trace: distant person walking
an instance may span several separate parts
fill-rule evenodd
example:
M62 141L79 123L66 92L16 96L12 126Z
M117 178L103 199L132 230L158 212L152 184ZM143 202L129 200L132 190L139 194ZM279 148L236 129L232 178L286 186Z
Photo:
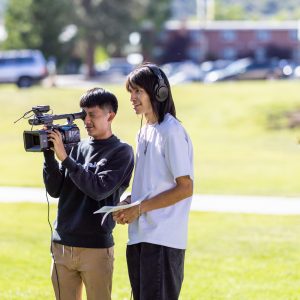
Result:
M57 73L56 64L56 58L54 56L50 56L47 62L47 70L48 74L49 84L51 87L55 87L56 85L56 77Z

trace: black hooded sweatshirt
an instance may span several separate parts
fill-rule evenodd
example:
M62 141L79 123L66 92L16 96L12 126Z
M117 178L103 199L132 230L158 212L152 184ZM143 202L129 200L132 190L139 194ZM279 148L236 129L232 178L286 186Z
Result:
M82 141L72 149L69 155L60 165L55 158L52 150L44 152L45 161L43 171L44 182L49 195L55 198L59 198L57 216L54 226L53 241L67 246L93 248L107 248L114 245L112 231L115 225L111 215L109 215L101 227L102 214L93 214L93 212L106 205L117 205L122 194L129 185L134 165L134 156L132 147L121 141L114 135L109 138L104 140L95 140L91 139Z

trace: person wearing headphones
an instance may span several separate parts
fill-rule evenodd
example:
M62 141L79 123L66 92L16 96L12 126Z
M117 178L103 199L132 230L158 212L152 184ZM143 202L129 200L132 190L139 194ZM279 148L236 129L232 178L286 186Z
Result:
M130 100L136 114L146 118L146 124L141 127L137 137L136 162L131 194L118 205L133 203L137 205L113 213L114 219L120 224L129 224L128 232L129 236L126 253L129 277L134 300L173 300L178 299L183 281L185 251L187 243L188 220L193 191L193 150L192 143L186 131L176 117L175 107L167 77L159 67L153 64L146 63L139 66L127 76L126 87L130 95Z
M55 130L49 132L49 139L53 144L53 149L44 152L45 159L43 172L46 189L50 196L59 199L57 216L53 233L51 246L52 258L52 282L57 300L70 300L81 299L82 287L84 283L88 300L111 300L114 253L114 241L112 233L115 223L110 215L102 227L101 225L102 215L93 213L103 206L114 206L119 203L121 195L129 185L134 163L134 156L132 147L121 141L113 134L111 125L116 115L118 107L118 101L114 94L101 88L94 88L83 94L80 100L80 107L85 111L84 125L90 138L83 140L73 147L68 155L65 149L60 131Z

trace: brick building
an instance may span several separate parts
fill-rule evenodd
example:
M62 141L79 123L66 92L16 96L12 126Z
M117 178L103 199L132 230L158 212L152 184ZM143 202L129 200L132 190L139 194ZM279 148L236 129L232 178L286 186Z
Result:
M188 44L185 49L185 53L179 53L182 49L178 51L179 56L199 62L209 59L234 59L244 57L252 57L261 61L274 57L289 59L300 62L300 22L296 21L285 21L281 22L267 21L212 21L204 23L196 22L190 22L168 21L165 25L165 29L159 36L155 53L158 54L156 59L161 60L163 52L165 57L169 56L166 52L170 40L176 40L176 37L184 33L188 40ZM172 52L176 53L177 50L173 47Z

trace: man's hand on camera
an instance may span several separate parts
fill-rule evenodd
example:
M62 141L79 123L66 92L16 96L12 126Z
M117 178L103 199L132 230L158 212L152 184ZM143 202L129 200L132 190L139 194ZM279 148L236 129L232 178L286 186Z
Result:
M57 130L53 130L55 131L49 131L48 136L48 140L52 142L54 147L50 149L54 151L58 159L61 161L65 160L67 158L67 154L63 143L61 133Z

